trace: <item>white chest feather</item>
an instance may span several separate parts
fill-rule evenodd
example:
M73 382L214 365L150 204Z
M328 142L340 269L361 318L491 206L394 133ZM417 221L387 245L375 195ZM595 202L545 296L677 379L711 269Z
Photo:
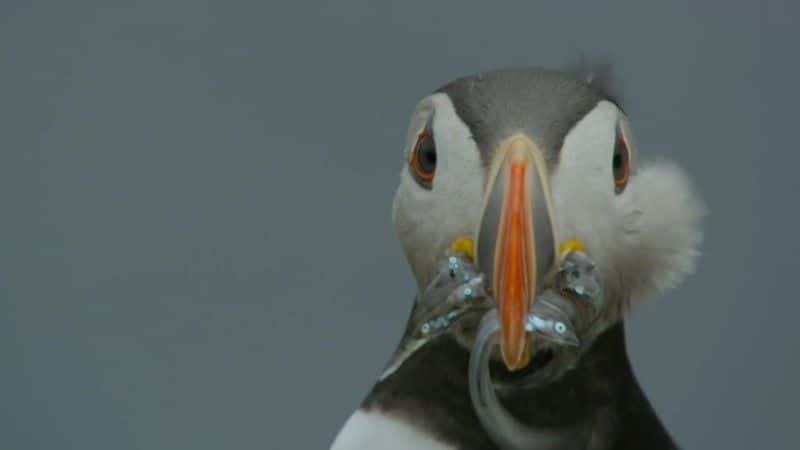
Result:
M383 414L377 411L369 411L357 410L347 421L332 444L331 450L455 450L455 448L439 441L425 432L410 425L397 418Z

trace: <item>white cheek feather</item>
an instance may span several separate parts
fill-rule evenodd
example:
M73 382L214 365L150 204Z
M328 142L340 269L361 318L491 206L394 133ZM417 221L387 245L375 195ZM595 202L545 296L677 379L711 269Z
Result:
M693 272L699 251L702 234L700 227L705 208L691 190L691 184L685 172L672 162L663 161L650 164L640 169L630 180L628 187L618 198L623 220L621 224L623 231L620 246L628 250L619 256L619 271L623 282L634 300L677 286L685 276Z
M701 237L699 224L705 210L691 191L689 180L682 170L672 163L660 162L636 168L623 192L615 194L611 162L615 139L615 129L621 114L614 104L602 102L575 126L565 139L557 172L552 177L556 218L562 239L577 238L584 242L588 254L593 258L602 277L609 300L619 302L610 309L610 315L621 314L628 301L640 299L676 285L693 270ZM632 159L635 164L636 156L633 152Z
M437 149L437 166L432 189L428 190L418 185L410 174L407 165L402 168L400 185L395 196L393 208L393 218L396 232L407 256L420 288L425 286L434 272L434 264L443 257L444 251L454 238L460 235L471 235L479 217L484 179L480 154L468 128L458 117L450 99L444 94L434 94L421 102L411 121L419 125L409 130L408 148L414 144L419 129L427 119L426 115L433 113L433 132ZM421 113L425 120L418 120Z

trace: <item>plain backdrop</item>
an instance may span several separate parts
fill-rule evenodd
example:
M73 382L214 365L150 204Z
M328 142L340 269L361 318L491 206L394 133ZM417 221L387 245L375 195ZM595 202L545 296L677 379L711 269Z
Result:
M376 379L399 339L415 288L390 223L390 204L401 166L406 121L416 101L452 78L492 68L535 65L558 68L584 57L611 62L644 158L673 158L687 169L709 208L701 266L683 286L634 310L627 324L633 366L655 407L679 443L687 449L800 449L797 422L800 401L798 219L798 5L793 1L459 2L343 0L332 2L218 1L1 1L0 6L0 449L324 449Z

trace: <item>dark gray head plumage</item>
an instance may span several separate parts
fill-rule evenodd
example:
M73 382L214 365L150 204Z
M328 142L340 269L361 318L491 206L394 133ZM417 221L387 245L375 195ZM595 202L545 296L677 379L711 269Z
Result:
M498 70L457 79L436 90L449 96L461 120L469 127L481 153L484 164L489 164L495 147L506 138L517 132L525 133L543 149L546 158L551 166L557 163L561 146L568 131L601 100L613 101L606 86L607 77L595 77L592 72L584 70L573 72L554 71L536 68Z

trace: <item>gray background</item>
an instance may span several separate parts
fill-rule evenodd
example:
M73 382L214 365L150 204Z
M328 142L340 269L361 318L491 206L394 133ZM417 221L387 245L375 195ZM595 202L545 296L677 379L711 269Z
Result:
M634 367L662 418L681 444L690 449L798 449L798 261L797 25L798 7L789 2L563 2L475 3L340 1L331 3L162 1L134 2L40 2L3 0L0 6L0 449L324 449L380 372L400 334L415 289L390 224L390 202L402 162L401 151L407 118L416 101L450 78L490 68L526 65L563 66L584 54L612 61L644 156L676 158L688 169L710 209L699 272L678 290L635 310L628 324Z

